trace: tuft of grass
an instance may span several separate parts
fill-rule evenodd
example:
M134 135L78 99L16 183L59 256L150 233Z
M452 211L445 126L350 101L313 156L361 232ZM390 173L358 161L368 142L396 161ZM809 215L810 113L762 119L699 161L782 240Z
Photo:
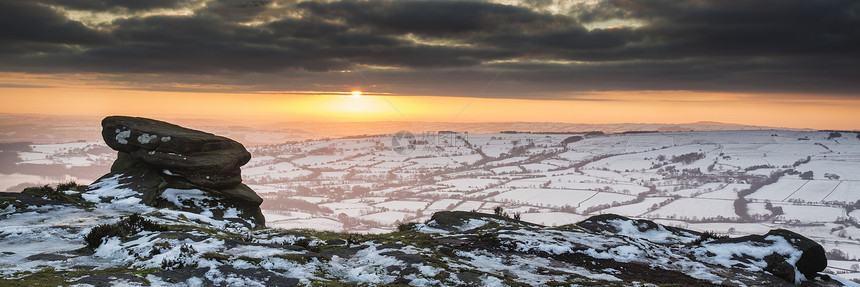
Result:
M403 232L410 231L414 229L417 223L413 222L409 222L411 223L405 223L398 225L398 231Z
M98 248L102 243L104 238L109 237L117 237L124 239L131 235L133 235L142 231L167 231L166 227L144 218L138 214L132 214L132 215L115 223L109 224L102 224L95 227L86 235L85 239L88 248Z
M295 245L298 246L302 247L306 249L310 248L310 244L311 240L310 238L302 238L300 239L295 241Z
M0 196L0 210L4 210L10 206L15 206L13 207L18 208L23 207L21 203L15 198L10 196Z
M224 262L229 261L230 257L229 255L213 252L207 252L203 254L202 253L201 258L220 262Z
M121 267L114 267L103 269L82 270L62 271L55 270L53 267L47 267L38 271L17 273L9 278L15 277L15 279L0 278L0 286L5 286L14 287L19 286L23 287L40 286L73 286L76 281L82 277L98 275L125 274L130 274L136 276L145 282L149 282L144 278L147 274L162 270L159 268L153 268L142 270L135 270L131 269L127 266Z
M722 239L730 237L727 235L719 234L715 232L711 231L704 231L697 239L690 243L693 244L700 244L706 241L716 239Z
M81 193L85 191L88 186L84 185L80 185L72 181L58 184L56 189L49 185L45 185L36 187L29 187L24 189L22 193L37 197L41 197L60 202L66 202L84 206L92 206L92 204L83 200ZM68 191L74 191L71 193L65 193Z
M451 274L447 271L441 271L442 272L438 272L436 276L434 276L434 279L441 281L444 281L450 278L451 278Z
M302 264L307 264L309 259L305 256L301 254L278 254L273 256L279 258L286 260L296 262Z
M36 187L28 187L23 190L22 193L30 195L42 197L42 196L46 196L50 194L56 193L56 190L49 185L45 185Z
M457 256L453 249L449 247L443 246L442 246L437 249L437 250L439 254L444 255L444 257L447 257L452 258Z
M258 265L262 262L262 259L260 258L251 257L247 256L240 256L236 259L241 260L243 260L253 264Z
M71 191L84 192L89 187L86 185L80 185L73 181L72 181L67 182L58 184L56 190L59 191Z

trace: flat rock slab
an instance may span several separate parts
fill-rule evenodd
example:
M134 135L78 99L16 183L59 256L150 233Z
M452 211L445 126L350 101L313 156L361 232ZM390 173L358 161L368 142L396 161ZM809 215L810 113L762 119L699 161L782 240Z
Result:
M102 136L109 147L120 152L128 154L134 159L142 161L150 165L163 168L165 174L178 176L186 179L191 182L205 187L218 188L233 187L241 182L241 174L240 167L248 162L252 157L242 144L228 138L201 131L186 128L165 122L146 118L118 116L109 116L102 121Z
M60 261L65 260L71 257L71 256L62 255L60 254L44 253L41 253L37 254L31 255L27 257L27 260L36 261L34 260L49 261Z

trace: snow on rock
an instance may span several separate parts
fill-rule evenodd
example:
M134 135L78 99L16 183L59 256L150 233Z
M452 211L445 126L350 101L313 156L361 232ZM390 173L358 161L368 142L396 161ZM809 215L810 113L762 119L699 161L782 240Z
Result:
M436 212L427 223L421 227L429 232L439 231L440 230L461 232L474 229L479 228L491 223L500 224L505 224L509 223L523 225L534 225L525 222L517 221L497 215L487 215L475 216L476 213L461 211L453 211L449 212Z
M146 133L144 133L137 137L137 141L141 144L148 144L158 139L158 135L150 135Z
M688 243L698 238L701 233L676 228L663 226L647 220L636 220L613 214L604 214L589 218L576 225L590 231L595 232L615 234L640 239L648 240L652 242L668 244L673 243Z
M122 175L117 174L103 179L89 186L88 190L81 194L82 198L90 202L97 203L105 201L115 201L127 199L136 194L136 192L128 188L122 187L118 180L123 179Z
M119 129L116 130L116 135L114 139L119 143L122 144L128 144L128 139L131 135L131 131L129 130L122 131Z
M195 206L199 206L202 201L210 198L206 193L200 190L196 189L180 189L168 188L159 195L159 197L165 199L170 202L180 207L190 207L183 202L191 201Z
M691 252L703 261L729 267L739 267L754 271L764 270L788 281L798 283L802 281L816 277L818 272L823 271L827 266L827 260L822 246L807 238L790 231L778 229L771 231L764 235L754 235L736 238L724 238L706 241L699 247L693 248Z

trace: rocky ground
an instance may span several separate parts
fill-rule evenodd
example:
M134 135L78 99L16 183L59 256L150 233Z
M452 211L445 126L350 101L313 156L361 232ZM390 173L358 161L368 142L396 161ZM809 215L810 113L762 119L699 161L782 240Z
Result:
M115 186L105 184L89 188L75 187L29 189L24 193L3 193L0 197L0 245L4 246L0 259L2 286L72 285L79 284L99 286L127 285L222 286L338 286L355 284L433 286L750 286L842 286L843 279L817 274L827 263L818 262L816 244L790 232L778 231L755 238L725 238L612 215L601 215L571 226L547 227L528 223L497 215L467 212L442 212L435 214L429 222L403 225L400 231L388 234L368 235L260 228L251 228L240 218L214 219L208 212L198 213L142 205L136 195ZM206 199L205 195L177 196L179 202L190 205ZM108 193L125 194L104 202L100 196Z

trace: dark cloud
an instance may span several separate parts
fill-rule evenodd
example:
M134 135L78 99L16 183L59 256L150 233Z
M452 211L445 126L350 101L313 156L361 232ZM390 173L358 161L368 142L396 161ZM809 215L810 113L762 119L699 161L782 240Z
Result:
M178 6L184 0L145 0L141 1L135 0L46 0L41 2L44 3L59 6L70 9L81 10L104 11L114 9L126 9L134 11L139 10L147 10L157 8L170 8Z
M795 57L818 56L858 58L860 45L860 2L840 0L806 1L797 0L725 1L688 2L632 1L615 1L619 7L630 11L634 17L649 19L648 25L641 29L642 34L652 39L654 47L678 56L691 56L714 57L722 56L755 57L759 56L768 57L790 56Z
M249 21L269 11L271 7L272 1L252 0L215 0L207 3L205 8L197 12L203 14L216 15L224 19L235 21Z
M371 26L382 31L404 34L409 33L439 36L443 36L448 34L490 32L513 26L520 28L524 26L539 25L543 28L555 22L565 19L536 13L528 8L481 2L463 1L342 1L329 3L315 2L303 2L298 6L308 10L314 14L327 18L332 17L344 19L350 24L356 26Z
M547 97L594 90L694 90L754 92L796 92L858 95L860 83L860 2L843 0L773 0L749 1L689 0L610 0L572 5L570 13L552 14L545 12L555 1L535 0L516 6L476 1L294 1L211 0L188 16L141 15L90 26L68 19L60 8L99 11L122 9L135 11L168 7L191 7L190 3L175 1L94 1L14 0L0 3L0 70L30 72L93 72L116 74L117 78L160 86L159 81L207 84L229 83L238 90L313 89L339 89L356 84L355 76L345 76L344 69L364 74L359 84L372 82L385 92L471 96L501 70L506 70L493 87L499 90L479 96L512 97ZM597 22L619 24L623 26L587 29ZM142 73L170 75L163 77L138 77Z
M285 19L273 22L268 25L274 35L275 38L288 37L292 37L308 39L316 39L322 37L332 37L342 33L346 33L350 28L343 24L326 22L321 20L311 21L300 19Z
M19 46L23 44L36 42L62 44L95 44L106 41L107 36L97 31L91 30L79 22L69 20L60 12L33 1L26 1L13 0L9 1L0 1L0 36L3 46Z

